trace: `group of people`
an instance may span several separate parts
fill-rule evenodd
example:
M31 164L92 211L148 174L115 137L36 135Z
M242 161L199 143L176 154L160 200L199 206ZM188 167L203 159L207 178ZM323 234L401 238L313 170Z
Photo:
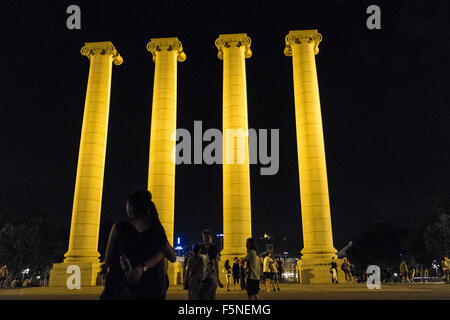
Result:
M188 292L188 300L214 300L215 298L217 287L224 287L220 280L218 264L219 251L213 244L212 233L208 230L204 230L202 233L202 237L203 243L196 243L194 246L194 254L189 258L184 279L184 287Z
M244 260L235 256L234 261L232 266L230 266L230 261L226 259L223 271L225 274L227 282L227 291L231 291L230 287L231 285L231 281L233 282L233 286L234 290L245 290L245 286L246 272L245 267Z
M126 211L128 219L114 224L110 232L101 273L104 281L104 289L100 297L101 300L130 299L140 299L161 300L165 299L169 284L169 280L167 275L168 265L167 261L176 262L176 252L168 242L165 231L159 219L156 207L152 200L152 194L147 190L136 190L129 194L126 203ZM202 234L202 243L194 244L194 254L189 259L185 276L184 286L188 291L188 299L195 300L215 300L217 287L224 287L220 280L218 263L219 257L219 250L214 246L212 233L206 229ZM247 291L249 299L256 300L259 292L259 284L261 280L261 260L257 253L256 243L252 237L246 240L247 256L240 261L237 266L230 267L229 260L225 267L227 282L227 289L230 289L232 275L235 287L239 283Z
M263 272L265 288L267 292L274 291L280 291L279 283L282 265L280 260L274 260L272 257L272 253L268 252L266 256L263 260ZM271 285L272 291L270 288Z
M403 283L413 282L416 277L420 278L423 281L427 282L428 278L431 276L428 268L423 268L422 266L409 268L408 267L406 260L402 260L399 267L399 271L400 281ZM442 269L442 279L446 284L450 283L450 273L449 269L450 265L450 261L447 255L444 255L441 261ZM434 276L439 277L438 267L435 264L435 268ZM388 271L388 278L393 279L392 274L391 276Z
M152 194L147 190L136 190L129 194L126 203L126 211L128 219L114 224L110 233L101 274L105 287L99 299L105 300L126 299L142 299L161 300L165 299L169 283L167 274L168 262L176 262L176 253L174 249L169 243L164 229L159 219L156 207L152 200ZM255 240L249 237L246 241L247 255L240 259L236 257L232 266L229 260L225 261L223 270L226 280L226 288L229 292L232 280L235 289L247 290L249 300L257 300L261 282L265 287L266 291L280 291L279 283L282 265L280 260L274 260L270 252L263 258L259 256ZM188 293L188 300L215 300L217 287L224 287L220 280L219 273L219 250L214 246L212 233L208 230L204 230L201 235L203 241L194 245L194 254L188 259L187 268L184 279L184 286ZM355 281L354 266L344 257L341 267L347 283ZM338 283L338 267L337 260L333 257L330 270L333 283ZM445 282L449 283L449 260L446 255L442 261ZM402 279L409 282L407 263L403 261L399 268ZM6 266L1 266L0 271L0 280L3 286L8 277L8 272Z
M218 264L219 252L212 242L212 233L208 230L202 231L202 244L198 243L194 245L194 254L189 259L187 263L187 268L184 279L184 289L188 291L188 300L215 300L217 287L224 287L220 280ZM225 261L223 270L226 280L226 287L227 291L231 291L230 287L232 277L235 291L240 284L241 290L246 290L250 300L256 300L259 292L259 284L261 277L260 259L257 253L256 243L253 238L248 238L246 242L247 252L247 256L241 259L235 258L235 261L231 267L229 260Z
M381 267L381 280L384 282L393 282L398 281L404 283L408 283L413 282L415 278L419 277L425 283L429 277L440 278L440 274L437 270L438 266L435 265L436 272L431 274L428 268L414 266L409 269L407 262L403 259L399 266L398 278L396 273L391 268L384 266ZM353 264L350 263L347 257L343 257L340 268L344 273L346 283L357 283L357 278L366 281L367 275L364 271L361 277L357 276ZM442 280L446 283L450 283L450 261L448 256L444 256L441 261L442 269ZM332 283L338 283L338 261L334 256L330 262L331 268L330 266L331 279Z
M347 257L343 257L341 265L340 267L344 274L346 283L356 283L356 277L355 272L354 265L350 263ZM338 265L336 257L332 257L332 259L330 263L331 267L330 270L332 283L338 284L339 283L338 278Z
M30 276L23 272L20 277L15 277L12 272L11 274L8 270L7 265L0 266L0 288L6 288L4 289L15 288L38 287L47 285L47 278L42 279L40 276L36 275Z

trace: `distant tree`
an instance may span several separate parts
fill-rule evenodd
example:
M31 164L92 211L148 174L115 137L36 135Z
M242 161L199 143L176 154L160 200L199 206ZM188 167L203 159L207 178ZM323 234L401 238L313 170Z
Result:
M38 210L29 214L27 219L14 223L7 222L0 228L0 263L8 265L8 270L18 276L20 272L29 267L31 274L38 273L43 274L47 274L53 263L61 260L66 249L66 231L58 229L50 212L46 210Z
M431 222L426 228L424 234L424 241L427 251L432 254L434 258L439 259L444 255L448 255L450 252L450 214L444 213L439 213Z
M39 264L40 257L39 256L39 247L41 246L42 242L38 234L39 231L37 226L33 226L26 223L23 223L19 225L14 225L10 223L6 223L0 231L0 261L8 266L8 271L18 277L19 273L27 268L33 268Z
M399 227L389 222L377 223L368 230L362 233L357 237L348 251L348 256L358 269L363 270L369 265L373 264L381 266L397 267L400 263L401 255L404 254L406 240L409 232L408 230Z
M408 237L406 244L406 254L414 264L424 265L428 266L432 263L433 259L433 255L429 252L426 246L424 237L425 231L428 225L425 221L421 226L413 230Z

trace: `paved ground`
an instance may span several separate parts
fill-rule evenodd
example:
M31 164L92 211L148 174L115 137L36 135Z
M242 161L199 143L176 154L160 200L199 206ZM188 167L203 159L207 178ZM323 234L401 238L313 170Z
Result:
M287 284L281 284L281 292L267 292L262 289L258 297L262 300L333 300L337 299L350 300L376 300L380 299L387 300L412 300L416 299L435 300L450 300L450 285L442 283L417 283L403 284L399 283L391 284L382 284L381 290L368 290L365 284L341 284L337 285L327 284L318 284L302 285L291 283ZM79 290L69 290L65 288L46 288L0 289L0 300L15 300L26 299L55 300L69 299L82 300L96 300L102 290L102 287L83 288ZM247 300L246 291L234 291L228 292L224 289L218 289L217 296L217 300ZM181 286L169 287L168 296L168 300L185 300L187 292L183 290Z

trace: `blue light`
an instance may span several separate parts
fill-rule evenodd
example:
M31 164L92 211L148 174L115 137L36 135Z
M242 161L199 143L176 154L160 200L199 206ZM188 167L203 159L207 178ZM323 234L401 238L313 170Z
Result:
M177 237L177 244L180 245L180 237Z

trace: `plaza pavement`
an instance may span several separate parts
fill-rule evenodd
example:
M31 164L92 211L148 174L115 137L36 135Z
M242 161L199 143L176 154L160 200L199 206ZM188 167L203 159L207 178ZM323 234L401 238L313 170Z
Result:
M450 300L450 285L442 283L409 283L405 284L399 283L382 284L380 289L369 290L365 284L314 284L302 285L294 283L280 284L281 291L277 292L266 292L263 285L259 295L259 300L417 300ZM100 286L82 288L79 290L69 290L66 288L51 288L47 287L33 288L0 289L0 300L97 300L103 288ZM237 290L228 292L224 289L219 288L217 292L217 300L246 300L247 296L245 291ZM182 286L170 287L168 291L168 300L186 300L187 291L183 290Z

